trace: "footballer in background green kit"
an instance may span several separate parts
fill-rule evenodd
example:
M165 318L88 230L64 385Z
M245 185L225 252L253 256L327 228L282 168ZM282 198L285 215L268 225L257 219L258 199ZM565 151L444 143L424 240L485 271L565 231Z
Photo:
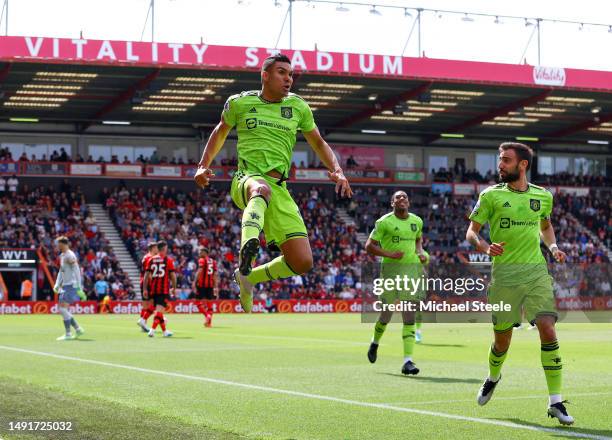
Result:
M429 255L422 249L422 236L423 220L418 216L409 212L410 203L405 191L397 191L392 196L391 205L394 210L378 219L366 243L366 251L372 255L382 257L381 268L381 279L393 279L397 276L418 279L423 275L423 266L429 259ZM404 362L402 368L402 373L408 375L415 375L420 372L413 361L413 355L416 332L415 311L403 310L402 315L403 324L402 335L404 350ZM368 351L368 358L371 363L376 362L379 343L394 312L383 309L375 325L373 338ZM383 304L392 304L398 301L418 301L423 299L424 291L413 292L391 289L381 294L380 299Z

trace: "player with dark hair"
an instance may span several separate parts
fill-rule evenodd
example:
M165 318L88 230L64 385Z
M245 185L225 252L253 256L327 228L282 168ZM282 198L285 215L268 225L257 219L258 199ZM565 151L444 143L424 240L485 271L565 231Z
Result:
M510 305L511 311L493 312L494 341L489 350L489 374L478 392L477 403L484 406L490 399L501 378L501 370L510 346L513 328L521 324L521 313L524 309L526 319L537 326L541 343L541 361L547 384L549 395L548 415L558 419L561 424L570 425L574 423L573 417L568 414L561 396L562 374L562 363L555 327L557 316L552 280L540 248L540 240L544 242L557 262L564 262L567 256L558 248L550 217L553 205L553 195L543 188L529 183L526 176L533 159L533 150L524 144L509 142L500 144L498 169L501 182L482 191L470 217L471 222L465 237L477 250L490 255L493 261L491 281L488 292L489 303L498 306L502 303ZM490 224L491 245L478 235L484 223Z
M409 211L410 205L407 193L403 191L396 191L393 195L391 200L392 212L386 214L376 221L375 227L367 240L365 250L372 255L382 257L381 270L381 279L392 279L396 276L406 276L416 279L422 276L423 272L422 264L426 263L430 257L422 248L422 237L423 221L420 217ZM402 335L404 354L402 373L408 375L415 375L420 372L413 361L413 354L416 334L415 311L404 310L402 314L403 324ZM379 343L394 312L383 309L374 328L374 335L367 354L370 363L376 362ZM423 292L408 292L393 289L385 292L380 296L383 304L393 304L397 301L417 301L423 299Z
M329 178L336 183L336 192L343 197L351 197L352 190L331 148L322 137L314 121L312 111L306 101L290 91L293 81L293 70L289 59L282 53L265 58L261 71L262 90L258 91L247 91L230 97L225 104L220 121L212 132L205 148L194 179L199 186L206 187L214 174L209 168L213 160L223 146L229 132L236 126L238 141L238 170L234 173L231 188L231 196L236 205L243 210L239 266L233 275L240 288L240 301L244 311L251 312L253 288L255 284L305 273L313 267L313 260L307 232L298 207L289 192L285 182L289 177L292 153L296 142L296 133L300 131L327 169ZM253 269L252 265L259 251L259 235L263 231L270 246L280 248L282 255Z
M157 242L149 242L147 245L148 253L142 258L141 265L141 271L140 284L142 295L142 307L139 319L137 323L144 332L148 333L150 329L147 326L147 320L156 311L151 297L145 296L144 283L144 278L148 261L156 255L158 254Z
M163 337L169 337L174 334L167 330L164 315L163 313L167 304L167 298L169 294L174 294L177 285L177 281L173 259L166 255L166 251L167 245L165 241L160 241L156 244L160 253L149 259L147 266L143 283L144 287L144 291L143 296L149 297L150 294L155 308L154 322L148 333L148 337L154 337L156 328L160 325L163 332Z
M212 308L208 306L208 301L218 298L218 288L219 276L216 261L208 256L208 249L203 247L199 251L198 269L195 275L192 287L197 303L198 310L205 316L204 327L212 327L212 319L213 313Z

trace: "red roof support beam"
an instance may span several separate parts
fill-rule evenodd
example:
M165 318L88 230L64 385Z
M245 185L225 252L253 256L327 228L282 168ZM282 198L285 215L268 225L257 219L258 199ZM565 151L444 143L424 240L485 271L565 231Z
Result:
M612 113L609 113L601 115L596 115L592 118L570 127L562 129L547 135L546 137L562 137L566 136L582 131L586 130L592 127L595 127L603 123L612 121Z
M406 101L416 97L425 92L432 86L433 81L429 81L419 86L387 100L382 103L373 104L373 106L362 111L349 116L339 122L325 132L328 134L339 128L343 128L351 125L375 115L385 110L388 110L393 108L402 101Z
M466 129L482 123L482 122L490 120L496 117L505 115L510 112L526 106L529 106L548 97L552 91L552 89L548 89L537 94L511 103L499 108L491 110L475 117L467 121L443 130L444 133L459 133ZM428 144L440 138L439 134L425 139L425 143Z
M132 98L137 91L144 89L159 76L161 69L158 68L136 83L113 99L111 102L106 105L94 115L90 118L92 121L85 123L82 128L83 131L90 127L93 123L93 121L99 120L104 116L108 114L125 102Z
M12 63L7 63L5 67L0 70L0 84L2 84L10 72L12 67Z

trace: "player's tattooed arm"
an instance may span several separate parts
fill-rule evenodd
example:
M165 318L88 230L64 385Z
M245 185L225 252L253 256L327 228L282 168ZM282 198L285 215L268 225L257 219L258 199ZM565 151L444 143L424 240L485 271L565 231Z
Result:
M365 247L366 251L372 255L390 258L395 259L400 259L403 257L404 253L400 251L389 251L385 250L381 247L379 242L370 238L368 238L366 242L366 246Z
M466 233L466 240L475 247L475 249L479 251L487 254L490 256L498 256L503 254L505 242L488 244L479 234L482 224L472 221Z

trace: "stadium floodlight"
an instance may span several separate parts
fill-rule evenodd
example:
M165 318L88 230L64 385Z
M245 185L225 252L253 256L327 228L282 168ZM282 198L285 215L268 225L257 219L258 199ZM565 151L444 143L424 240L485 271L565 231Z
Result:
M38 118L34 118L16 117L12 117L8 120L11 122L18 122L35 123L39 122L39 119Z
M376 94L371 94L368 96L368 100L371 101L375 101L378 97L378 95Z
M440 137L445 138L464 138L465 136L464 134L450 133L442 133L441 132Z
M467 13L465 13L461 20L465 22L474 22L474 18L470 17Z
M362 129L361 132L365 134L386 134L386 130L382 130L366 129Z
M101 122L106 125L131 125L131 122L127 121L119 121L105 120Z
M341 4L337 6L336 9L337 12L347 12L351 11L342 3L339 3Z
M609 145L609 141L601 140L588 140L587 143L597 145Z
M596 114L601 112L601 107L597 106L596 106L591 109L591 113Z
M520 136L518 136L514 138L518 141L533 142L538 142L540 138L536 137Z
M375 5L372 5L372 7L369 12L370 14L379 16L383 14L378 10L377 10Z

